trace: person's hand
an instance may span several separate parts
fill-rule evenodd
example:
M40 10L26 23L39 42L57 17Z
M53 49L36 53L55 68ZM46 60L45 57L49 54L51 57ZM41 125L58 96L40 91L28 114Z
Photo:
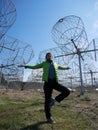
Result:
M72 69L69 67L67 67L67 69Z
M25 67L25 65L21 64L19 65L17 66L19 67Z

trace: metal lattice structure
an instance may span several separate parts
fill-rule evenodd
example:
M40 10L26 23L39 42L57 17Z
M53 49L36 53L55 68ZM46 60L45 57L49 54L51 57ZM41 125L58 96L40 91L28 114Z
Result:
M65 47L64 49L65 54L67 50L67 54L68 52L72 53L70 52L75 52L76 50L75 46L80 49L83 50L81 49L85 50L84 49L88 44L87 34L86 33L82 19L80 17L72 15L68 16L67 16L58 20L56 24L53 26L52 31L52 36L53 40L57 45L62 47L62 46L64 47L65 45L66 49L65 51ZM75 43L75 45L71 42L74 41Z
M12 37L10 37L6 35L5 36L4 35L0 41L1 44L3 42L2 48L0 54L0 62L2 70L2 73L5 78L6 79L8 80L12 80L12 76L14 81L15 79L18 80L22 80L24 69L23 68L19 68L18 65L21 64L26 64L31 61L32 58L34 57L34 53L31 45L21 41Z
M58 20L54 26L53 25L52 32L52 36L53 40L61 49L65 54L64 55L60 55L56 57L66 56L70 56L70 60L69 65L73 65L72 64L74 60L75 65L77 65L77 70L79 70L79 75L78 75L80 78L79 82L81 83L80 86L80 95L83 95L84 93L84 89L83 78L84 78L82 74L82 70L83 70L86 64L87 64L87 68L89 66L91 66L91 64L88 65L86 61L87 61L87 59L91 60L91 58L93 58L91 53L94 53L95 51L95 55L96 57L96 53L97 49L94 44L94 48L91 49L89 45L89 44L86 32L84 26L84 25L81 18L77 16L71 15L69 16L67 16Z
M14 24L17 15L15 6L12 0L0 0L0 82L2 82L2 80L9 82L13 82L13 80L16 85L18 83L15 81L22 81L23 79L24 69L17 66L20 64L24 64L24 65L30 62L33 57L34 57L34 53L31 45L27 43L21 41L17 39L6 35L6 33L10 27Z
M0 39L4 36L7 31L14 23L16 19L17 14L16 13L16 9L14 3L13 4L12 0L0 0Z
M96 73L95 72L96 68L95 63L97 59L98 48L97 45L98 43L96 39L93 39L89 44L87 36L84 26L84 25L81 18L73 15L69 16L67 16L57 21L57 23L53 26L52 31L52 36L53 40L58 46L56 47L44 50L39 53L39 57L37 63L40 63L44 61L45 60L45 56L47 52L51 52L53 55L54 61L58 63L59 64L66 66L67 65L71 67L71 69L67 71L59 71L60 82L63 83L64 83L65 86L80 87L80 94L79 96L84 94L84 86L91 84L90 82L93 78L91 78L91 70L94 74L92 75L98 74ZM42 74L42 70L41 69L39 70L32 70L32 74L29 76L30 82L31 80L36 81L41 81ZM93 82L97 81L96 80L94 76L94 80ZM85 71L86 69L86 73ZM89 62L90 61L92 62Z

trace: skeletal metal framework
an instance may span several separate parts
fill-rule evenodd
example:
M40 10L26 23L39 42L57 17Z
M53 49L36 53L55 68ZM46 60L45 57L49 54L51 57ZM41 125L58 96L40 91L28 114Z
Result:
M15 6L12 0L0 0L0 82L3 79L7 81L21 81L23 80L23 76L24 70L23 68L19 68L18 65L21 64L26 64L31 61L31 60L34 56L34 53L31 45L27 43L21 41L15 38L5 35L8 29L12 26L16 19L16 15L17 15Z
M83 54L85 53L89 53L90 55L86 56L87 57L91 56L91 54L91 52L93 52L97 51L94 44L94 49L88 50L89 43L87 37L86 31L85 30L84 25L80 17L75 16L73 15L69 15L71 16L67 16L58 20L57 23L53 26L52 31L52 37L55 43L61 48L63 52L66 52L64 53L66 54L62 55L57 56L57 57L73 55L73 58L76 63L77 64L79 68L77 69L79 69L80 81L81 85L80 86L80 95L83 95L84 93L83 81L82 70L83 69L82 62L86 60L84 59ZM72 63L71 61L74 61L72 60L69 61ZM78 58L78 63L77 61Z
M51 48L46 50L41 51L39 54L38 62L36 63L40 63L44 61L45 60L45 56L47 52L51 52L53 55L54 61L58 63L59 64L66 66L67 65L71 67L71 69L67 71L59 71L60 78L60 82L61 82L71 87L72 86L78 86L78 85L80 82L79 68L78 55L70 55L66 53L66 54L65 56L64 51L61 50L60 47L53 47L55 48ZM94 52L90 51L89 50L93 49L95 47L93 46L92 45L92 41L89 45L85 50L86 51L88 47L88 51L89 52L85 52L86 54L87 55L83 55L84 61L83 59L81 63L82 65L82 71L89 71L90 69L94 71L96 69L94 60L94 56L92 56ZM32 81L37 81L41 82L42 73L42 69L38 70L32 70L32 72L30 76L29 75L29 80ZM82 73L83 80L83 82L84 80L83 85L87 85L89 82L91 78L89 74L88 77L86 74ZM91 61L93 62L88 62Z
M0 41L1 45L2 44L2 48L0 52L0 64L2 65L0 65L2 73L5 78L5 79L10 80L12 80L12 76L14 81L16 79L19 79L20 80L23 78L19 78L23 76L23 68L19 68L18 65L21 64L26 64L34 57L34 53L31 45L23 42L19 40L12 37L10 37L6 35L5 36L4 35ZM1 43L3 42L3 44Z
M59 47L56 47L41 51L39 54L38 62L37 63L43 62L45 60L45 56L47 52L51 52L53 55L54 61L58 63L59 64L67 66L65 65L67 65L71 67L71 69L67 71L61 71L59 72L60 78L60 82L61 82L67 85L67 86L70 85L70 87L80 85L80 95L83 95L84 93L84 86L88 84L91 79L91 76L86 74L84 74L85 70L90 73L90 69L93 73L96 69L95 62L97 59L98 48L97 45L98 43L96 39L94 39L89 43L88 41L86 32L82 21L81 18L73 15L69 16L68 16L61 19L53 26L52 31L52 37L58 46ZM39 81L41 81L42 71L42 70L37 71L33 70L32 69L32 73L30 77L30 80ZM94 80L93 83L95 81L95 77L94 76ZM89 62L90 61L92 62Z
M71 67L71 69L66 71L59 71L60 78L60 82L65 83L63 84L67 83L67 85L71 84L77 85L77 82L80 83L80 95L84 95L84 87L83 87L85 83L89 83L90 78L93 86L93 84L95 80L95 76L93 79L93 74L95 74L96 67L95 64L94 60L97 61L98 45L97 46L98 41L97 39L93 39L90 43L88 42L87 35L85 30L84 25L80 17L72 15L63 18L59 19L52 29L52 35L53 41L59 46L57 47L56 47L41 51L39 55L38 63L39 63L45 60L45 56L47 52L51 52L53 55L55 63L56 62L59 64L67 66L67 65ZM23 68L16 67L20 64L25 64L29 63L34 56L34 53L31 45L23 42L15 38L10 37L6 35L5 34L10 27L12 26L16 19L16 9L14 5L11 0L1 0L0 3L0 65L0 81L3 78L8 81L22 81L24 72ZM42 68L41 70L33 71L32 72L31 76L28 76L35 81L39 82L41 81L42 73ZM88 61L92 61L92 63L90 62Z
M12 0L0 0L0 39L4 36L8 29L12 26L16 19L16 14L17 16L16 12L16 9L14 4L13 4Z
M51 52L53 55L54 61L58 63L58 64L67 65L67 63L65 63L70 59L66 58L66 62L65 60L64 57L55 58L55 56L62 54L63 54L63 53L59 47L55 47L53 48L49 48L51 49L44 50L39 53L38 62L39 63L43 62L44 60L45 62L45 57L46 53ZM38 71L33 70L31 76L32 74L32 79L34 80L39 79L39 81L41 81L42 69L40 69L40 72Z
M70 33L70 25L68 31L68 32L64 34L64 31L63 34L59 31L60 26L56 29L57 25L56 28L54 25L52 31L52 36L53 40L57 43L58 47L56 47L41 51L39 54L39 57L37 63L40 63L44 61L45 60L45 56L47 52L51 52L53 55L54 61L58 63L59 64L67 66L65 65L67 65L71 67L71 69L67 71L61 71L59 72L60 78L60 82L67 86L74 87L80 86L80 94L79 96L84 94L84 86L91 85L91 80L92 82L92 86L95 85L96 80L97 80L96 75L96 74L98 74L93 71L96 70L95 62L97 59L97 53L98 49L97 44L98 44L98 40L94 39L89 43L87 37L84 26L81 27L77 29L76 28L78 25L78 23L82 23L84 22L80 22L81 19L79 17L75 16L73 16L73 17L77 19L74 22L78 20L78 21L75 27L71 28L72 29L74 33ZM29 81L41 82L42 76L42 69L38 70L32 70L32 72L28 80ZM69 39L65 42L63 41L65 40L63 35L69 35L67 36L68 37L64 36ZM72 36L70 39L70 35L68 34L72 34ZM91 71L93 72L93 76L91 75ZM79 31L75 31L73 30L77 30L80 29ZM62 36L58 37L59 33L60 35ZM55 27L55 31L53 30L54 28ZM77 33L77 35L73 34L76 33ZM62 22L62 20L59 21ZM70 21L69 17L68 18ZM62 28L61 31L63 30ZM73 37L75 36L76 38ZM60 40L60 45L59 43ZM74 23L73 25L75 25ZM57 32L58 30L58 34ZM56 35L55 33L56 31ZM85 71L86 69L86 73ZM72 18L72 15L71 17ZM68 23L68 20L67 21ZM72 26L72 23L71 24ZM64 42L64 45L63 43ZM92 62L89 62L90 61Z
M81 18L77 16L72 15L68 15L70 16L67 16L58 20L56 24L53 26L52 31L52 37L54 41L58 46L62 46L62 44L64 48L64 45L67 49L66 50L64 49L65 54L66 52L67 50L67 54L69 50L70 53L76 51L76 48L83 50L81 49L85 50L84 49L88 44L87 34L86 34L85 30L84 25ZM71 42L74 41L75 43L75 45Z
M46 50L41 51L39 54L38 62L36 63L40 63L44 61L45 61L45 57L46 53L51 52L53 55L53 60L59 64L64 66L68 66L68 64L70 64L70 57L66 56L68 57L61 56L63 57L59 57L59 55L64 55L63 51L58 47L53 47L55 48L51 48ZM77 70L76 65L74 61L73 61L71 65L70 65L71 67L72 69L65 71L60 70L59 73L59 81L62 83L68 85L66 86L70 86L70 78L73 77L73 79L74 83L76 79L77 81L77 77L78 69ZM29 80L32 81L38 81L40 82L42 78L42 69L38 70L32 70L32 72L30 76L29 75ZM79 80L79 77L78 78Z
M82 65L83 65L83 73L84 79L87 84L92 84L92 86L94 86L94 82L97 80L98 74L97 72L98 68L97 55L98 57L98 39L92 39L92 40L89 44L87 48L85 49L85 53L83 55L84 59L85 59Z
M82 50L85 44L85 47L88 42L87 41L87 36L85 30L84 25L80 17L75 16L73 15L69 15L71 16L67 16L58 20L56 24L53 26L52 31L52 37L54 41L59 46L63 45L64 46L65 46L64 50L63 47L61 49L65 51L66 54L66 50L69 51L69 54L67 53L66 55L72 55L77 54L78 56L79 65L80 71L80 76L81 86L81 90L80 94L83 94L84 92L82 85L83 86L82 72L81 63L81 58L83 59L81 55L80 50Z
M51 52L53 55L53 57L55 61L56 62L64 64L66 64L64 57L54 58L57 56L62 54L63 55L64 54L62 50L58 47L53 47L55 48L49 48L51 49L44 50L39 53L39 62L41 62L45 60L45 57L46 53ZM68 62L68 60L70 60L66 58L67 64Z

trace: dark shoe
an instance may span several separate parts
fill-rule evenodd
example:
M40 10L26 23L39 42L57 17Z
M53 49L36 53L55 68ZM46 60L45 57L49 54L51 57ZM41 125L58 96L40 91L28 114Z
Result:
M56 123L53 118L54 117L51 117L47 119L47 123Z
M50 105L50 107L54 106L56 101L54 98L51 98L51 101L49 105Z

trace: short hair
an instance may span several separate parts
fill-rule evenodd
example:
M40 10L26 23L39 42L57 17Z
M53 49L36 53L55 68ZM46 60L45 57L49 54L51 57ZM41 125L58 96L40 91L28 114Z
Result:
M49 52L47 53L46 54L45 58L46 60L48 55L53 55Z

